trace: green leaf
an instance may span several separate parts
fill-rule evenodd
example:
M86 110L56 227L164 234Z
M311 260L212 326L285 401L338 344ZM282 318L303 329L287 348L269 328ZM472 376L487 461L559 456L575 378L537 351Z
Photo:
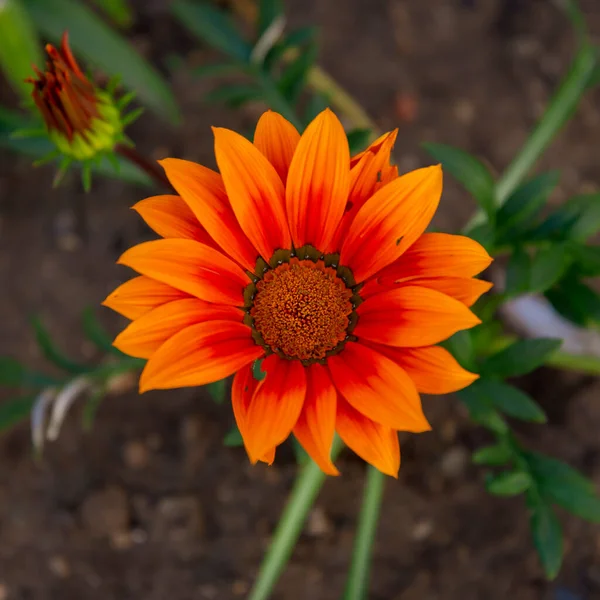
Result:
M465 234L481 244L488 252L493 252L495 241L495 232L489 222L483 222L469 229Z
M563 462L541 454L527 451L524 455L529 465L531 473L538 485L541 494L549 500L561 506L570 512L588 521L600 523L600 499L592 482L567 464Z
M230 447L238 447L243 445L243 439L239 430L235 424L234 424L232 428L225 436L223 440L223 445Z
M181 25L210 46L232 57L245 63L249 63L252 47L245 41L236 27L224 12L214 8L205 2L192 2L188 0L176 0L171 5L172 12Z
M458 392L457 394L468 410L471 418L477 423L501 435L506 434L508 430L508 426L503 418L494 407L488 397L483 394L479 386L479 381L476 381L470 386Z
M472 459L475 464L479 464L493 466L498 466L506 464L512 457L511 449L506 444L497 444L495 445L489 446L479 449L473 454Z
M157 114L177 124L180 120L179 109L172 92L163 77L144 59L138 54L126 40L107 25L92 11L82 3L74 0L23 0L35 24L44 35L57 43L65 30L69 30L69 40L75 55L104 70L108 75L120 74L123 85L129 89L136 91L140 100Z
M214 402L218 404L222 404L225 399L227 388L227 379L225 378L220 380L206 385L206 388Z
M494 476L490 477L486 483L486 488L490 494L505 496L512 496L520 494L526 491L532 485L532 479L528 473L521 471L506 471Z
M478 381L481 392L486 395L497 409L512 417L526 421L544 423L547 419L545 413L537 403L525 393L515 387L500 381L483 378Z
M487 168L475 157L461 150L443 144L427 143L423 147L435 159L442 163L443 169L447 171L452 175L473 195L487 215L490 222L494 222L496 209L494 202L494 180Z
M282 15L284 11L283 0L260 0L258 16L258 37L262 36L276 18Z
M248 102L261 99L261 92L255 86L249 85L243 85L230 85L222 86L208 93L204 97L204 101L208 103L222 103L230 106L236 108Z
M600 295L594 290L582 282L573 278L569 278L569 280L561 282L559 286L547 291L545 295L559 313L566 318L581 326L587 326L592 323L596 323L600 322Z
M105 397L106 391L104 387L100 386L92 392L87 400L83 409L83 427L85 431L90 431L92 427L103 398Z
M128 28L133 24L134 18L133 12L127 1L128 0L95 0L95 4L118 26L122 28Z
M35 401L36 396L32 395L5 401L0 403L0 432L3 432L9 429L15 425L25 420L29 417L32 408Z
M454 357L463 368L473 371L475 363L475 356L471 331L467 330L463 330L456 333L442 344Z
M557 239L579 241L585 241L600 230L600 194L588 194L572 197L559 208L553 212L536 228L532 230L528 237L534 240Z
M347 133L347 136L350 149L350 154L354 155L364 150L368 145L372 135L372 131L369 129L353 129Z
M556 244L538 251L531 261L531 268L529 292L544 292L560 280L567 270L571 262L571 257L565 244Z
M515 190L498 212L497 217L496 234L498 242L505 242L518 238L528 227L544 206L550 194L559 182L559 172L551 172L543 174L531 179Z
M40 41L35 28L27 12L22 5L21 0L5 0L0 3L0 69L15 90L29 101L33 87L31 83L25 83L25 79L34 75L33 65L42 68L44 64Z
M55 379L27 369L17 359L10 357L4 357L0 356L0 385L7 387L41 387L58 383Z
M562 564L563 548L563 539L560 523L551 507L542 503L537 503L534 507L530 520L530 526L532 533L533 541L541 561L543 568L548 579L554 579L558 573Z
M298 54L296 58L285 66L278 84L278 88L281 93L290 103L295 104L300 94L306 83L307 76L310 69L316 60L318 51L316 45L313 44Z
M82 319L83 329L86 336L101 351L122 357L126 356L112 344L113 340L100 323L97 318L93 308L87 307L82 314Z
M226 76L243 72L243 70L239 64L229 62L231 63L219 63L203 65L193 69L192 72L196 77L202 78Z
M514 251L510 258L507 266L506 281L506 287L505 292L508 297L520 295L528 292L531 284L531 259L527 252L521 247L517 247Z
M512 377L524 375L543 365L546 358L560 347L561 343L561 339L545 338L537 338L517 341L507 348L493 355L485 360L482 366L482 371L500 378Z
M571 248L574 260L574 268L579 275L586 277L596 277L600 275L600 246L573 245Z
M34 317L31 322L35 332L37 342L45 358L60 368L70 373L77 374L88 372L90 368L71 359L64 354L57 348L48 331L38 317Z

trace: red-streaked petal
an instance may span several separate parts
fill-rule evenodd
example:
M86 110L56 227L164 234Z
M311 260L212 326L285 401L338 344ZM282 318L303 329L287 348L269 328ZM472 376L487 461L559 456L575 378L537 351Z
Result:
M232 407L237 426L243 440L247 433L247 418L248 408L253 395L258 385L258 382L253 375L253 366L249 364L238 371L234 377L232 387ZM275 457L275 446L270 451L266 452L259 460L271 465Z
M180 196L170 195L162 195L147 198L137 203L132 207L156 233L164 238L181 238L195 240L214 247L214 242L200 223L186 203Z
M137 319L156 307L171 301L188 297L186 293L171 286L146 276L139 276L129 280L118 287L101 303L129 319Z
M456 299L469 307L473 305L483 294L490 290L493 284L484 280L462 277L417 277L405 282L396 282L386 277L379 277L369 280L361 290L361 297L364 299L374 294L393 289L407 285L414 286L423 287L436 290Z
M220 320L199 323L190 326L171 337L152 355L142 373L140 380L140 393L153 389L165 389L206 385L229 376L246 365L259 358L264 354L264 349L254 343L251 336L251 328L241 323Z
M170 302L157 307L134 321L118 335L113 344L116 348L129 355L142 358L149 358L164 342L183 329L196 323L215 320L230 320L242 323L244 314L240 309L230 306L212 304L196 298L187 298Z
M413 171L387 184L372 196L359 210L349 228L348 233L342 241L340 262L351 268L357 282L361 282L375 274L398 258L420 237L432 218L437 208L442 190L442 173L439 165Z
M298 361L294 360L290 361L282 360L276 355L271 355L263 360L262 369L267 375L258 385L248 407L246 422L244 440L251 461L255 462L267 452L284 441L288 437L296 423L301 412L306 392L306 384L305 367Z
M380 136L373 142L363 151L351 157L350 164L351 168L355 166L366 154L375 154L379 152L383 144L388 138L392 132L386 132Z
M339 119L327 108L316 117L306 129L301 138L289 168L286 190L286 205L291 234L296 248L309 243L323 252L330 251L329 245L334 237L346 206L349 188L349 164L350 160L347 138Z
M365 461L375 467L383 473L397 478L400 462L400 451L397 432L391 428L372 421L356 410L342 398L338 398L336 424L336 430L346 445Z
M408 248L404 254L378 274L378 279L392 281L408 280L417 277L471 277L478 274L489 266L493 260L482 246L477 242L469 237L442 233L425 233L413 244Z
M389 358L360 343L348 342L340 353L328 358L328 367L333 381L339 393L357 410L367 417L381 424L396 430L419 432L430 430L430 426L423 413L420 398L414 384L406 372Z
M268 262L276 249L288 249L292 246L285 214L284 201L285 190L281 179L269 161L250 141L233 131L221 128L213 128L215 139L215 155L232 208L241 227L262 257Z
M237 262L250 271L254 270L258 253L242 230L230 205L221 176L214 171L196 163L184 160L169 158L160 161L169 180L191 210L199 222L217 244Z
M433 345L449 337L458 331L473 327L481 322L464 304L436 290L413 286L403 286L368 297L358 308L357 312L359 316L357 325L353 332L358 338L392 346L405 347L419 347Z
M300 139L300 135L294 126L282 116L274 111L268 110L260 118L257 124L254 136L254 144L270 162L274 167L284 184L286 184L289 167L296 148Z
M335 432L337 393L325 367L315 364L306 369L307 381L306 399L302 411L292 432L306 451L318 465L325 474L332 475L339 475L339 472L332 462L330 454Z
M438 346L433 346L418 348L394 348L377 344L368 344L374 349L390 358L404 369L414 382L419 392L427 394L446 394L454 392L467 387L480 376L463 369L448 351Z
M243 291L249 282L248 277L238 265L219 251L193 240L177 239L164 239L139 244L126 251L117 262L128 266L140 273L174 287L209 302L243 306Z

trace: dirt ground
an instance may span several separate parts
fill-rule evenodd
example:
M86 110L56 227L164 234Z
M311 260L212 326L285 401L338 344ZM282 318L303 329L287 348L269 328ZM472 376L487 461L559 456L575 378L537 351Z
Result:
M274 467L250 467L241 449L222 448L221 441L233 420L228 407L218 407L195 391L177 391L112 397L102 404L92 432L84 433L75 410L57 442L47 446L42 462L32 460L27 424L0 438L0 600L232 600L246 597L297 470L291 449L282 449ZM447 142L474 152L499 171L510 161L556 85L570 55L573 41L564 18L547 0L349 0L343 3L314 0L289 0L290 18L295 24L317 24L321 29L321 64L364 104L382 128L401 127L395 154L402 171L430 162L418 146L423 141ZM376 545L369 598L373 600L588 600L600 599L600 529L562 513L567 550L563 568L556 582L545 582L531 543L523 500L491 498L483 491L483 470L470 464L470 452L488 441L485 433L468 422L458 402L450 397L435 397L423 403L434 431L403 439L403 464L398 481L389 480ZM149 236L129 207L145 194L144 190L100 179L85 197L75 176L57 191L51 191L52 169L32 170L26 160L2 154L0 162L0 354L11 354L39 367L42 363L26 319L40 313L64 348L88 358L91 350L82 341L78 320L83 307L96 304L130 274L113 263L125 248ZM347 453L339 461L344 476L327 481L274 597L281 600L336 600L343 589L362 486L363 464ZM600 484L600 384L592 379L543 369L523 383L550 414L550 425L518 427L531 446L568 461ZM258 107L236 113L201 102L210 84L195 81L185 67L172 74L173 85L185 116L185 127L175 131L148 113L130 130L139 147L156 157L179 156L213 165L210 124L249 129L257 117ZM586 97L577 116L548 152L541 166L562 169L561 187L552 199L559 203L570 194L599 188L600 97L596 91ZM164 2L141 3L133 43L162 67L169 52L190 52L189 64L206 62L211 53L196 49L167 16ZM472 211L473 203L452 181L447 181L437 226L456 231ZM582 2L592 32L600 35L600 3ZM79 240L73 212L83 204L87 212L87 240ZM106 310L98 312L113 333L124 324Z

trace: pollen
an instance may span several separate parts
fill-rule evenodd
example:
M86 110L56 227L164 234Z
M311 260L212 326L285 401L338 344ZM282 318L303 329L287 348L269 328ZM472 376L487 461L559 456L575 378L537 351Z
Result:
M289 261L266 273L262 280L257 283L253 306L250 311L256 331L261 334L265 344L289 358L304 360L322 360L345 339L353 306L351 300L352 292L338 275L335 269L327 266L320 260L316 262L293 258Z

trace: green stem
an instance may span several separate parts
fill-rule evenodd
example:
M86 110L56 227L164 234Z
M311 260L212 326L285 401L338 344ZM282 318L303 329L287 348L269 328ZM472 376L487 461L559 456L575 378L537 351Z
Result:
M267 600L290 557L309 511L317 495L325 480L326 476L312 460L302 468L289 497L288 502L279 521L268 550L262 563L256 581L247 600ZM343 445L340 439L335 437L331 454L333 460L338 455Z
M496 184L496 202L498 206L502 205L523 180L556 135L573 113L585 91L596 64L596 55L594 49L587 44L580 48L566 76L551 100L544 114L523 146Z
M367 598L372 548L374 542L385 484L386 476L374 467L369 466L361 511L359 517L358 527L354 544L353 554L347 582L342 600L363 600Z

